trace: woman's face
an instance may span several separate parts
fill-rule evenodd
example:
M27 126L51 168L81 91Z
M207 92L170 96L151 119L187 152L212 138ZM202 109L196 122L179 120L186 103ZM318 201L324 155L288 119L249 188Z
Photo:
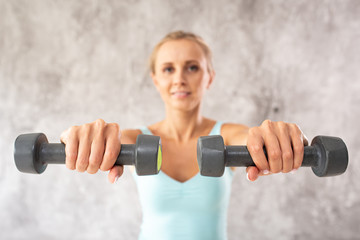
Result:
M155 73L151 74L155 85L167 107L171 107L181 110L191 110L198 106L206 89L211 85L215 73L209 73L208 68L207 60L201 47L196 42L189 40L183 39L181 40L173 40L165 42L158 51L155 63Z

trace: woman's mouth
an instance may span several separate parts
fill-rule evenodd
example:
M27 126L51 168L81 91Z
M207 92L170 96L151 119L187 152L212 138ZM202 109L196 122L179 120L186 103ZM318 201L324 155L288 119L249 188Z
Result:
M177 92L172 92L171 95L176 98L181 98L179 99L184 98L185 98L191 94L190 92L182 91L175 91Z

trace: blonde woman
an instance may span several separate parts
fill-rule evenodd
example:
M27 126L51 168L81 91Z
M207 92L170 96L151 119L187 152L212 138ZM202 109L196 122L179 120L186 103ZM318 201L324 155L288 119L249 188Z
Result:
M177 31L169 34L156 45L150 58L151 78L164 103L166 115L163 120L139 129L121 129L117 123L106 123L100 119L92 123L72 127L62 133L61 141L66 144L66 165L70 169L93 174L100 170L109 171L108 178L113 183L123 174L123 166L113 166L120 151L120 144L134 144L138 135L142 133L156 135L161 137L163 153L163 164L159 174L152 176L135 176L143 212L143 221L139 239L169 239L173 240L210 239L227 239L226 226L228 205L234 169L227 168L221 178L204 177L200 175L196 157L196 149L197 141L200 136L221 134L226 145L247 145L256 166L246 168L248 180L254 181L260 176L281 172L286 173L297 170L302 164L304 147L307 143L307 139L296 124L266 120L259 126L250 128L241 124L220 122L201 115L202 100L205 92L213 83L215 76L211 58L211 51L201 37L191 33ZM268 153L268 160L264 154L263 149L264 145Z

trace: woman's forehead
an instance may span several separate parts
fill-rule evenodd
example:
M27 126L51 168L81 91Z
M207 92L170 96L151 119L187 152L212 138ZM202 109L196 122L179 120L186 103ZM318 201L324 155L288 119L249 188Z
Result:
M185 62L191 60L195 60L201 62L205 59L205 55L201 47L196 42L189 40L183 39L181 40L171 40L166 42L162 45L158 51L157 58L157 62L161 64L161 63L174 62Z

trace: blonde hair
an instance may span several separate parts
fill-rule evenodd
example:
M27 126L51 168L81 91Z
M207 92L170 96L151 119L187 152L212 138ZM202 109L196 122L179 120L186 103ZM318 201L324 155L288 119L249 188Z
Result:
M190 32L179 31L175 31L168 34L155 46L150 56L149 61L149 68L151 72L155 74L155 64L157 56L157 54L161 46L166 42L173 40L182 40L184 39L192 41L196 43L201 47L204 52L205 56L207 60L207 66L209 73L213 71L212 58L212 53L209 47L201 37Z

